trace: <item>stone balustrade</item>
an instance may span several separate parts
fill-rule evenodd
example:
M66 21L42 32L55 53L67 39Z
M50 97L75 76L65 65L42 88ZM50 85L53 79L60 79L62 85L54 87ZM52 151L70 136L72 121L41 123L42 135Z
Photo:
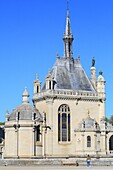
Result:
M63 96L67 97L65 96L72 97L78 97L76 98L83 97L94 97L92 98L96 97L97 98L98 97L98 93L92 92L85 91L87 92L78 91L64 90L46 90L46 91L38 93L35 93L33 97L33 99L38 99L45 96Z

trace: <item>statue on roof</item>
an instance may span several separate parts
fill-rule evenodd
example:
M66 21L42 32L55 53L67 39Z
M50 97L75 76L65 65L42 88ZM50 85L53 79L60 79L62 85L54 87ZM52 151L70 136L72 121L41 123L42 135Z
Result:
M99 75L102 75L103 74L102 70L100 70Z
M96 66L95 65L95 60L93 56L92 63L92 67Z

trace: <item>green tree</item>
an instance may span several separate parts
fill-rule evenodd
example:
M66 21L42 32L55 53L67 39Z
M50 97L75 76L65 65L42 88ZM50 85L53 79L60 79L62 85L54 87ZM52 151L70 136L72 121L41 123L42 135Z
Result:
M112 114L109 120L109 124L110 122L113 126L113 116Z
M4 122L0 122L0 125L4 125L6 123Z

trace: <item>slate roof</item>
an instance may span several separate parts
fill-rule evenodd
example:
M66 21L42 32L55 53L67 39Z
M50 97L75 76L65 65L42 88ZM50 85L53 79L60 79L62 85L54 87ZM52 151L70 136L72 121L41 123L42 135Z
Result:
M35 107L28 103L22 103L21 105L16 107L12 112L9 118L9 121L14 120L16 120L16 114L18 111L19 115L19 120L32 120L32 113L35 113L36 114L36 118L40 118L42 121L42 116L39 112Z
M65 58L57 58L56 63L55 63L51 72L51 73L54 78L54 89L67 90L65 89L69 90L82 91L86 91L95 92L95 90L87 76L81 64L80 65L80 60L79 58L75 59ZM45 90L45 83L42 89L43 90Z

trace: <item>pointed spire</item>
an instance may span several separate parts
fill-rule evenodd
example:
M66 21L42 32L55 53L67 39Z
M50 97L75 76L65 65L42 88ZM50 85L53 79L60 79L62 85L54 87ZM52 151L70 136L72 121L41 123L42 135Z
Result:
M69 9L67 8L66 23L65 35L70 36L68 35L72 35L71 30L70 22Z
M26 86L22 95L23 101L22 99L23 103L29 103L29 94L27 90L27 88Z
M64 35L63 39L64 43L64 58L72 58L73 53L72 52L72 43L74 39L71 31L70 21L69 10L69 0L67 0L67 7L66 22L66 26Z

